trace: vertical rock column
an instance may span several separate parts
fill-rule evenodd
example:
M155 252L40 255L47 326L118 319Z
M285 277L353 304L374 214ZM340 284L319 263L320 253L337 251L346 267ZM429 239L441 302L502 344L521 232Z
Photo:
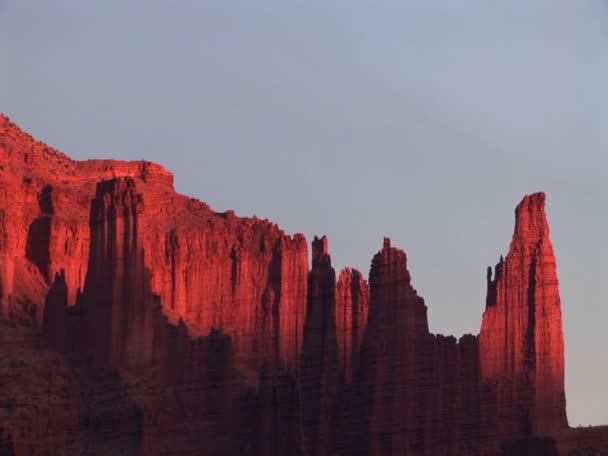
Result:
M151 361L153 350L153 314L155 301L151 292L149 275L144 266L140 232L144 207L142 195L136 192L134 181L128 177L98 183L96 196L91 205L91 239L88 271L83 294L84 330L83 339L95 360L117 365L125 363L145 365Z
M277 351L280 362L291 369L295 369L297 359L300 353L304 337L303 333L306 315L307 289L308 259L308 251L305 236L296 234L293 238L282 237L278 244L280 251L278 255L280 263L280 278L274 287L278 292L278 347Z
M370 302L367 328L362 347L361 371L369 418L368 431L369 456L400 455L418 455L416 444L420 439L420 423L418 418L425 410L419 410L420 394L419 387L424 378L417 365L417 350L423 353L428 330L425 303L412 286L404 251L391 247L389 238L385 238L383 249L373 257L370 273Z
M369 288L361 273L355 269L346 268L341 271L336 288L336 319L339 367L347 382L351 383L359 367L359 350L367 322L367 318L369 302Z
M329 454L331 439L331 423L334 410L338 376L335 310L335 274L328 251L327 238L315 238L312 243L312 268L309 275L307 310L299 375L301 402L302 426L302 444L304 456L324 456Z
M505 440L520 437L554 435L567 426L564 385L564 347L561 310L555 260L545 213L545 194L537 193L524 198L515 211L516 220L514 233L508 255L497 264L493 279L490 270L488 276L488 295L480 335L480 358L482 380L492 380L497 392L498 435Z
M43 329L48 342L51 347L59 351L64 351L67 347L67 325L66 318L68 298L68 289L65 278L65 273L63 270L57 273L53 283L50 288L45 301L43 320Z

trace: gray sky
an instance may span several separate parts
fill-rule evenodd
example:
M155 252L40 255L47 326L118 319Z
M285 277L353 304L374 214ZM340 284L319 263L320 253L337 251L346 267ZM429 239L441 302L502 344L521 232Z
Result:
M234 209L240 214L272 219L290 233L327 234L335 266L353 265L366 272L385 235L407 251L414 284L429 306L430 329L446 334L478 333L485 300L485 268L508 250L513 224L513 209L524 194L543 189L548 195L548 212L558 264L565 324L568 415L572 425L608 423L608 337L605 333L608 316L608 247L604 241L608 228L608 2L583 0L437 1L248 1L0 0L0 109L36 137L77 158L108 157L158 161L175 174L177 191L201 198L217 210Z

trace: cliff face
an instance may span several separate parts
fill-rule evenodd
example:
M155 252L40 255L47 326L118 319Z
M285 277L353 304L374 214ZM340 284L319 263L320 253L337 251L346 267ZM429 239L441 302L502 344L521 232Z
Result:
M98 193L91 206L91 250L83 303L95 307L94 300L112 302L115 307L116 323L126 320L119 314L128 302L134 303L133 315L141 315L148 308L143 302L153 298L140 296L134 290L147 280L147 286L162 306L163 313L173 325L182 320L193 337L206 335L216 328L230 336L237 360L249 374L251 379L256 379L263 359L271 359L274 365L295 366L302 341L306 299L307 251L305 238L300 235L287 237L276 226L265 221L237 218L231 213L215 214L202 203L176 195L171 188L125 178L125 181L106 181L98 185ZM103 297L95 291L89 294L87 286L104 289L112 295Z
M172 175L159 166L148 162L120 162L108 160L77 162L35 140L21 131L5 117L1 117L0 156L0 257L0 304L4 318L40 326L42 322L45 294L55 275L63 271L68 291L68 305L74 305L87 280L90 288L98 281L103 289L111 288L107 279L116 284L114 306L137 296L118 296L119 289L143 278L129 276L134 268L148 270L152 292L159 297L164 313L173 324L183 320L191 333L198 336L208 334L213 327L230 334L239 362L251 366L251 377L255 379L262 359L270 357L274 363L295 367L301 348L306 305L308 258L306 241L302 235L286 236L276 225L266 221L238 218L231 212L217 214L203 203L174 193ZM121 201L122 196L96 187L98 182L126 177L146 201L144 213L142 203ZM99 270L99 263L104 257L107 271ZM95 257L89 260L91 246L101 250L92 252ZM126 216L123 211L140 212ZM132 257L136 249L140 252L137 258ZM123 207L119 204L131 204L135 207Z
M480 335L480 356L482 379L495 383L497 390L496 412L500 414L498 431L501 436L507 437L552 436L567 427L565 408L564 375L564 347L561 311L555 260L544 209L546 197L542 192L524 198L515 211L516 220L514 233L509 252L496 266L493 279L488 270L488 294Z
M206 334L213 328L221 329L230 335L239 362L250 367L252 378L256 377L262 359L270 358L274 365L282 364L294 367L301 348L305 315L308 260L306 241L302 235L286 236L277 226L264 221L237 218L230 212L223 214L190 214L186 212L170 226L150 230L144 243L145 261L152 273L152 288L159 296L166 314L173 323L182 319L194 335ZM148 227L155 223L158 216L153 211Z
M541 193L526 197L516 209L515 231L508 255L488 275L488 289L480 336L455 337L430 334L425 304L412 285L405 254L387 240L372 261L368 285L360 272L347 268L336 278L325 237L313 239L311 269L304 235L288 236L273 223L213 211L204 203L175 193L172 174L152 163L97 160L78 162L36 141L0 115L0 374L4 394L0 394L0 454L14 456L53 454L154 456L162 454L204 454L257 456L368 455L480 456L573 450L590 441L595 448L608 450L608 435L600 429L582 434L566 428L562 323L555 262Z
M65 278L68 289L68 305L75 305L78 291L83 289L87 271L89 248L89 215L91 201L95 196L97 182L118 177L131 177L139 181L151 192L157 195L174 193L172 186L173 176L158 165L147 162L122 162L111 160L91 160L78 162L36 140L22 131L7 118L0 114L0 259L0 308L4 317L25 324L40 325L43 317L41 305L47 288L61 270L65 270Z
M91 237L88 269L83 293L78 305L81 309L82 318L80 324L83 333L74 340L80 340L86 354L98 362L134 368L151 366L154 362L162 362L157 352L162 349L154 344L161 337L159 333L160 309L152 294L150 286L150 275L144 264L143 236L145 221L145 206L142 194L138 193L133 178L119 178L98 184L96 196L91 203L90 226Z

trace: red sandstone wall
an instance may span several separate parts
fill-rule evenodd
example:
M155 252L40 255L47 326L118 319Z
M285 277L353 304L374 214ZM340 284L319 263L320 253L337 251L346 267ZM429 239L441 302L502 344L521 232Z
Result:
M494 278L488 277L488 297L480 334L480 354L482 379L496 382L498 390L496 413L500 415L499 434L509 438L554 435L567 427L565 410L564 375L564 348L561 311L555 261L544 209L545 195L538 193L527 197L517 206L515 229L508 256L496 266Z
M371 264L369 288L359 271L344 269L337 283L325 238L313 241L312 268L309 272L307 244L302 235L288 236L271 222L236 217L232 212L215 213L205 204L175 193L172 175L154 163L101 160L76 162L25 134L4 117L0 119L0 322L43 328L44 337L22 349L20 358L36 360L37 376L60 372L61 381L50 381L46 394L77 406L79 414L54 416L59 428L44 421L61 408L35 408L41 397L33 390L25 392L19 405L0 405L0 450L13 456L46 454L67 449L78 455L97 447L97 454L135 454L143 456L192 451L202 454L293 455L500 455L502 443L508 451L553 443L535 437L553 436L568 451L581 445L588 434L594 445L603 445L604 432L566 432L562 322L556 268L541 193L526 197L516 210L515 231L508 256L488 276L488 291L480 336L465 335L460 339L429 334L425 303L412 286L405 253L386 242ZM22 386L43 384L25 369L15 377L0 358L0 367L8 391L25 391ZM40 345L61 353L60 371L53 370L53 352L40 351ZM36 341L38 333L30 329L27 336ZM0 344L7 330L0 326Z

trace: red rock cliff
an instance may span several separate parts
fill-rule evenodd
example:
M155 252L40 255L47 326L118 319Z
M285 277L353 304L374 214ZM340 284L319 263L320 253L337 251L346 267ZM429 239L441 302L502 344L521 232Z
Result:
M137 367L147 367L159 360L154 351L161 349L154 344L159 335L160 310L150 288L149 272L145 269L143 244L145 220L145 208L143 195L137 191L136 184L132 178L120 178L98 183L96 197L92 200L90 219L91 235L89 263L83 294L79 301L83 315L81 340L94 359L114 366Z
M107 279L89 270L89 254L90 246L88 221L91 201L96 198L97 181L124 177L131 179L146 202L146 214L130 220L137 223L139 247L143 253L142 267L149 272L152 292L158 295L165 314L174 325L182 318L193 335L207 335L213 327L230 334L238 363L251 366L250 379L257 379L260 363L266 358L295 368L302 342L306 303L308 260L306 241L302 235L286 236L276 225L266 221L238 218L230 211L222 214L214 213L205 203L174 193L172 175L158 165L147 162L122 162L107 160L74 161L25 134L5 117L1 117L0 154L0 261L0 307L5 318L38 325L42 324L44 296L55 275L63 269L68 293L68 305L74 305L79 291L83 291L86 276L93 282ZM112 238L128 220L118 216L116 228L93 225L92 231L97 236L108 237L95 242L101 248L115 242L116 253L104 252L113 255L117 262L112 273L117 281L142 280L141 277L121 277L125 266L120 262L131 254L121 250L133 234L126 234L125 240ZM112 211L121 211L125 208L107 208Z
M564 374L564 347L561 310L555 260L545 213L545 194L537 193L524 198L515 211L516 220L514 233L509 252L496 266L493 279L489 269L487 301L480 334L480 356L482 380L494 382L497 390L496 412L498 416L498 434L505 437L519 437L555 435L568 426L565 411Z
M0 115L0 369L4 394L0 395L0 453L12 455L79 454L156 456L162 454L211 454L260 456L307 455L489 456L553 450L557 445L572 452L586 443L608 451L608 440L602 428L580 433L566 428L562 323L555 264L541 193L526 197L517 208L515 232L509 253L488 276L488 291L480 336L446 337L429 333L425 303L413 288L404 252L391 246L388 238L372 262L368 286L359 272L345 269L336 283L325 237L313 241L311 271L304 236L288 236L273 223L213 211L204 203L175 193L171 174L157 164L103 160L78 162L34 140Z
M46 290L56 276L63 268L68 289L68 305L74 305L78 291L83 289L87 271L89 247L89 220L90 202L95 196L97 181L120 177L130 177L137 180L164 203L168 202L166 195L174 194L172 175L160 166L149 162L123 162L112 160L100 160L74 161L62 153L37 141L22 131L5 116L0 115L0 260L0 308L4 317L16 321L40 325L43 317L42 304Z

